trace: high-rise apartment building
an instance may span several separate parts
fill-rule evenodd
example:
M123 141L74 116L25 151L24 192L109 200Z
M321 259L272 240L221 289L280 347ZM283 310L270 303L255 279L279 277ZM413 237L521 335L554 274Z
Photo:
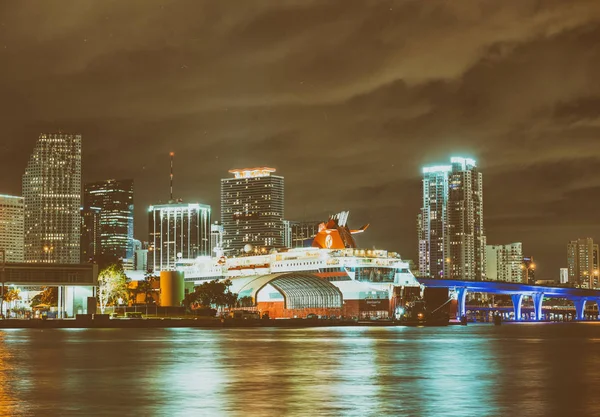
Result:
M444 278L445 261L447 257L447 218L448 176L452 169L450 165L429 166L423 169L422 207L418 219L419 257L419 275L426 277Z
M101 254L101 244L100 235L101 231L100 226L100 208L96 207L81 208L81 227L80 246L81 254L80 258L82 262L91 262Z
M483 225L483 193L482 174L478 171L474 159L453 157L448 165L425 167L423 171L423 182L422 207L418 217L419 257L419 275L437 278L448 278L466 280L480 280L485 278L485 252L486 240Z
M284 178L273 174L276 169L264 167L260 168L234 169L229 171L234 177L221 180L221 219L224 230L224 248L235 253L241 251L246 244L251 244L257 248L271 249L284 247Z
M568 242L567 249L568 275L569 283L580 286L584 288L598 288L599 270L599 245L595 244L592 238L582 238Z
M149 236L148 269L154 272L168 270L175 270L178 259L194 259L200 256L211 256L210 239L210 227L211 211L210 206L196 203L192 204L182 203L169 203L149 207Z
M25 219L25 262L79 263L80 259L81 199L81 135L55 133L53 134L41 134L29 161L22 179Z
M520 283L524 283L523 266L522 243L518 242L505 245L486 245L486 278L492 280L503 281L507 282Z
M6 195L0 195L0 251L4 251L6 262L24 262L24 201L23 197Z
M84 213L95 208L99 209L100 253L104 258L109 259L133 258L134 204L133 198L134 188L134 183L132 179L119 180L109 179L109 180L90 183L86 183L84 187Z

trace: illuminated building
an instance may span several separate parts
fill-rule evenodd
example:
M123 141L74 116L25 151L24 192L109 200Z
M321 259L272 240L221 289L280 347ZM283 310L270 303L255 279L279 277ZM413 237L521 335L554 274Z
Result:
M362 317L388 317L419 293L420 288L409 268L409 263L402 260L398 254L383 250L367 249L358 249L353 235L364 232L369 225L354 230L347 226L348 212L341 212L321 223L310 247L255 252L239 256L202 257L178 262L177 269L183 272L185 281L199 285L209 280L231 280L232 291L243 297L249 297L260 312L267 312L271 318L304 316L310 312L327 315L340 315Z
M559 277L560 277L559 280L560 284L568 284L569 272L568 268L560 268Z
M210 244L211 254L213 256L217 253L221 252L223 248L223 225L219 222L214 222L211 226Z
M446 216L448 192L448 175L452 168L448 165L425 167L423 171L422 206L418 219L419 253L419 276L443 278L447 247L446 236Z
M24 262L24 201L23 197L6 195L0 195L0 250L5 250L5 258L6 262Z
M134 184L132 179L119 180L109 179L109 180L90 183L86 183L84 187L84 214L92 208L99 208L100 253L94 255L100 254L108 259L133 258L133 241L134 211L133 190Z
M536 282L535 275L535 270L536 266L534 260L532 256L526 256L528 257L523 257L522 266L523 279L523 283L533 284Z
M527 283L524 279L523 266L522 244L518 242L505 245L486 245L486 279L493 280L518 283Z
M267 249L284 247L284 177L273 175L275 168L259 168L236 169L228 171L235 176L221 180L221 219L224 231L223 241L224 249L235 252L241 251L245 245L250 244L257 248Z
M149 207L149 238L148 269L154 272L168 270L174 270L176 261L180 259L194 259L200 256L211 256L210 239L210 225L211 211L210 206L196 203L192 204L180 203L169 203Z
M576 240L571 241L567 246L568 278L570 283L586 288L598 288L599 263L598 265L599 249L598 244L594 244L593 238L581 238Z
M91 262L101 253L100 228L100 208L96 207L81 208L81 235L80 239L81 259L82 262Z
M448 165L425 167L423 171L423 182L422 207L418 217L419 255L419 271L421 276L470 280L479 280L485 278L485 251L486 241L483 225L483 197L482 174L477 170L475 161L469 158L453 157Z
M70 264L80 263L80 238L81 220L80 216L81 198L81 135L58 133L54 134L41 134L29 161L22 179L25 219L25 262L44 262Z

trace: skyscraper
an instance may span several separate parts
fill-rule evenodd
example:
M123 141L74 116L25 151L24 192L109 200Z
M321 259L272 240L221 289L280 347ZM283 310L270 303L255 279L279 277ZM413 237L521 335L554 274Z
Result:
M148 269L152 271L175 270L177 259L194 259L199 256L211 256L210 239L210 227L211 211L210 206L196 203L192 204L180 203L169 203L149 207L149 236Z
M134 203L133 198L134 183L132 179L119 180L109 179L109 180L90 183L86 183L84 189L84 213L94 208L99 209L100 247L100 254L107 259L133 258L133 252Z
M80 236L81 220L80 216L81 198L81 135L55 133L53 134L41 134L30 158L22 182L25 217L25 262L80 263Z
M81 254L80 258L82 262L90 262L97 258L101 253L100 226L100 208L94 207L90 207L81 209L81 229L80 246Z
M569 283L580 286L584 288L598 288L599 266L599 245L595 244L592 238L582 238L568 242L567 249L568 275Z
M505 245L486 245L486 278L492 280L503 281L517 283L527 283L522 269L523 267L522 243L518 242Z
M5 250L5 258L6 262L24 262L24 201L23 197L6 195L0 195L0 250Z
M251 244L257 248L263 248L267 249L284 247L284 177L273 175L276 169L263 167L258 168L234 169L229 171L234 177L221 180L221 218L224 230L223 243L226 250L240 251L247 244Z
M423 169L422 207L418 219L419 251L419 275L426 277L444 278L444 267L448 249L446 236L447 221L448 175L453 168L449 165L427 167Z
M486 241L483 225L483 199L482 174L477 170L475 160L467 158L453 157L448 165L425 167L423 171L423 204L418 219L419 251L419 270L421 275L439 278L448 278L466 280L479 280L485 278L485 251Z

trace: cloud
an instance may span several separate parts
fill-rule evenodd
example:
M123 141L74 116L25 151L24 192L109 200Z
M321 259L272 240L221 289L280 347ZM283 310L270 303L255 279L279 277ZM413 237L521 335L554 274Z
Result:
M212 204L218 214L219 179L235 166L272 165L286 178L287 217L313 219L345 208L352 210L351 223L373 223L361 243L397 250L407 258L416 257L416 217L420 202L420 165L445 161L453 154L461 153L475 157L484 173L486 227L490 241L497 243L522 240L527 251L539 257L540 272L551 278L563 263L565 240L589 234L600 240L595 209L600 202L597 191L600 85L596 81L600 68L600 4L596 1L447 2L249 1L232 3L191 1L75 1L68 3L51 1L2 3L0 17L0 118L3 128L0 150L9 157L0 167L0 192L20 193L20 176L39 132L61 128L84 134L84 178L89 181L112 177L136 178L136 234L143 239L145 233L144 206L168 196L168 151L176 151L176 193L187 199Z

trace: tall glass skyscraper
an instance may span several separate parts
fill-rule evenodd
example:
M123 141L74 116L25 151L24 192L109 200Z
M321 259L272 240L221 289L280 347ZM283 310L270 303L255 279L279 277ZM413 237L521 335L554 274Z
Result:
M423 171L423 203L418 223L419 245L419 271L421 275L437 278L448 278L464 280L480 280L485 278L485 256L486 240L483 224L483 196L482 175L477 169L475 161L469 158L453 157L448 165L425 167Z
M134 181L130 179L119 180L109 179L109 180L90 183L86 183L84 189L84 208L83 213L91 217L93 209L99 209L99 228L100 254L108 259L133 258L134 205Z
M261 249L281 248L285 246L284 239L284 178L273 174L276 170L272 168L263 167L259 168L234 169L229 171L234 177L221 180L221 219L224 231L223 241L224 249L239 253L247 243Z
M210 206L202 204L168 203L149 207L149 236L148 269L154 272L168 270L175 270L177 259L194 259L200 256L210 256L212 251L211 244L211 227L210 223L211 215Z
M40 135L22 178L25 218L25 262L80 263L80 233L81 181L81 151L82 139L81 135L59 133Z

